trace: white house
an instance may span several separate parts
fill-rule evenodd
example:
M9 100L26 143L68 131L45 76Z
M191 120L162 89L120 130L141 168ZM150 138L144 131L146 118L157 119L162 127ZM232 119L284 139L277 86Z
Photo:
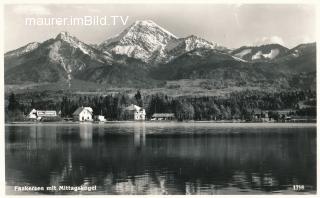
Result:
M144 108L143 110L143 108L136 105L132 105L134 104L131 105L127 107L126 106L126 110L129 112L130 118L130 119L137 120L145 120L146 113Z
M56 117L57 115L56 111L50 110L40 110L32 109L30 113L29 113L27 117L31 119L41 120L44 117Z
M77 108L75 112L73 114L73 120L76 121L93 121L92 116L93 118L93 111L91 107L80 107L78 108Z

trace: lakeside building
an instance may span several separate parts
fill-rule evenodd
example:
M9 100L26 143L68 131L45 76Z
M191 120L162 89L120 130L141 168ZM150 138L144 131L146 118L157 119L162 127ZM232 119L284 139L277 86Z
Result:
M126 118L129 120L137 120L137 121L141 120L145 120L146 113L144 108L138 106L133 104L131 104L131 105L125 108L126 114L127 114Z
M57 115L56 111L52 110L40 110L32 109L30 113L28 114L27 118L31 119L40 120L44 118L50 118L57 117Z
M105 122L106 120L104 116L102 115L96 115L95 117L94 115L94 120L100 122Z
M274 122L274 120L271 115L272 114L278 114L279 118L284 121L290 121L292 118L292 114L293 116L296 112L296 110L292 109L274 110L265 110L256 109L252 110L252 121L263 122Z
M317 120L315 117L311 116L291 116L291 119L286 121L291 122L296 122L300 123L307 122L316 122Z
M173 120L175 119L175 115L172 113L154 113L152 116L151 120Z
M253 117L252 118L253 121L268 122L272 121L269 116L269 115L268 111L264 111L259 109L254 109L252 112Z
M73 114L73 120L76 121L93 121L92 116L93 118L93 111L91 107L80 107L78 108L77 108L75 112Z

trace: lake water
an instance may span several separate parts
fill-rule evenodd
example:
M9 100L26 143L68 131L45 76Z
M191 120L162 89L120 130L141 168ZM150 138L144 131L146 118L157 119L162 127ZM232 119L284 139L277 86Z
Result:
M5 129L6 194L166 194L268 194L272 193L289 194L311 194L316 192L316 124L243 124L201 123L184 123L117 122L102 124L6 124ZM45 190L23 192L14 190L14 186L35 186L39 187L62 186L80 186L93 187L93 191ZM304 190L298 191L293 190L293 185L303 185Z

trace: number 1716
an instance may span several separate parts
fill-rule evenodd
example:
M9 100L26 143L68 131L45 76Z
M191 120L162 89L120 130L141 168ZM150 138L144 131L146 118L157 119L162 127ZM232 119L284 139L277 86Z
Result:
M304 190L304 185L293 185L293 190L297 191L301 191Z

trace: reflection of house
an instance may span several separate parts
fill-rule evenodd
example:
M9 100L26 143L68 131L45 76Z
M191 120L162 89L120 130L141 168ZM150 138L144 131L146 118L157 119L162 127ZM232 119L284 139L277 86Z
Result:
M30 113L29 113L27 117L31 119L41 120L43 118L52 117L56 117L57 115L56 111L48 110L50 111L44 110L40 110L32 109Z
M128 119L133 120L131 119L136 120L145 120L145 117L146 113L144 108L143 110L143 108L136 105L133 105L133 104L129 106L125 109L128 115Z
M92 147L92 143L93 131L93 127L91 123L80 123L79 126L80 143L80 147L87 148Z
M106 120L104 116L102 115L96 115L98 116L94 116L94 120L100 122L105 122Z
M139 122L141 123L136 123L133 125L134 135L134 144L136 148L140 149L145 146L146 138L146 130L145 123L143 122Z
M78 108L77 108L75 112L73 114L73 120L76 121L92 121L93 111L91 107L80 107Z
M175 119L175 115L172 113L155 113L152 115L152 119L150 120L173 120Z

